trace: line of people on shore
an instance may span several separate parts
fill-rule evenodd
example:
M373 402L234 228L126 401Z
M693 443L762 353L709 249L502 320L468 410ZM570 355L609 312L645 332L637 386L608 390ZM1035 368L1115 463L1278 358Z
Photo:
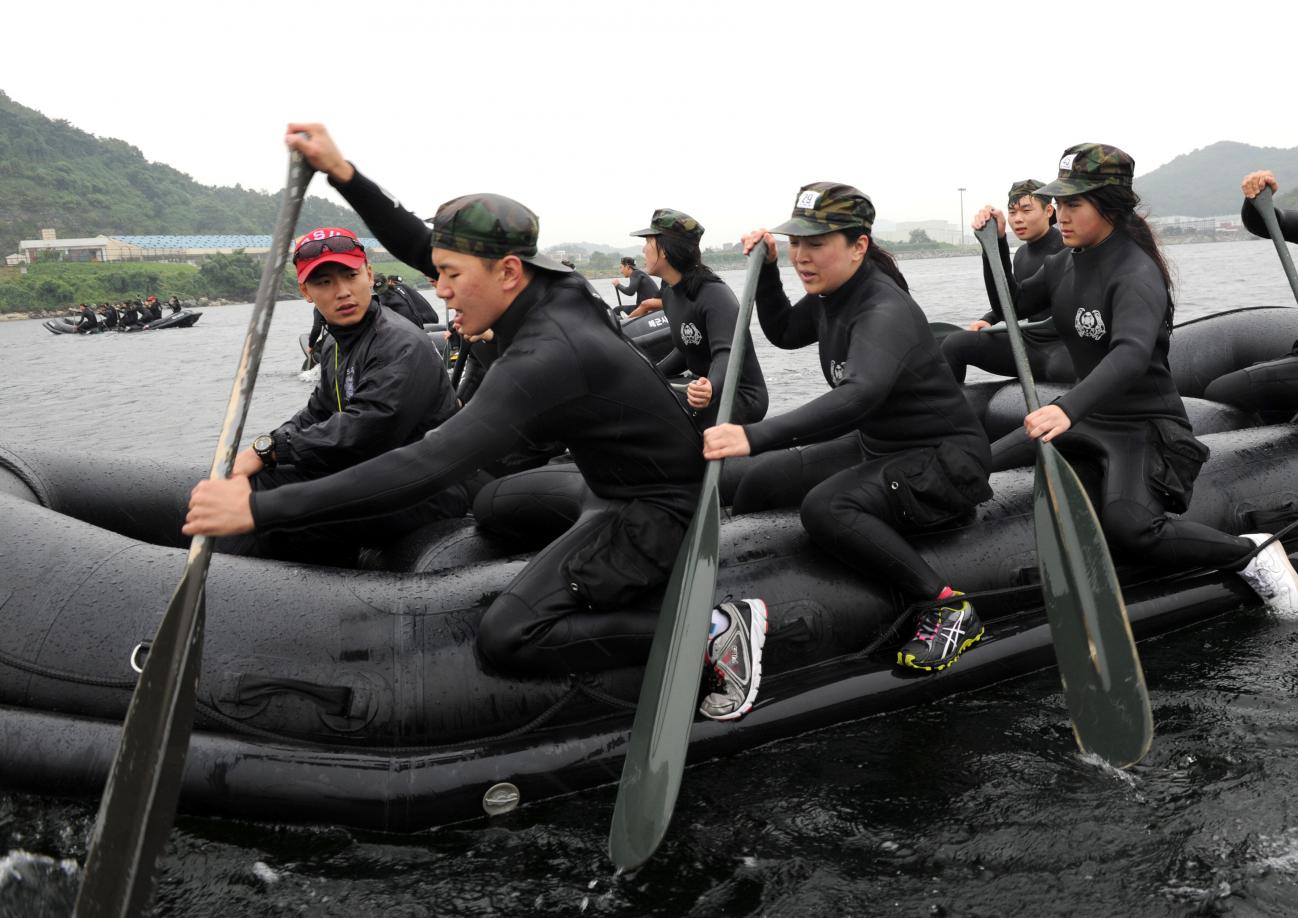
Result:
M477 637L483 665L516 675L550 675L642 664L647 657L666 583L696 503L705 461L755 455L736 492L734 512L795 506L813 543L863 576L887 580L917 612L913 634L896 652L899 666L930 672L948 668L985 633L973 604L911 544L915 535L965 523L991 494L989 473L1018 463L1034 440L1053 441L1084 473L1114 553L1167 565L1237 571L1272 608L1298 612L1298 578L1279 542L1257 551L1264 534L1233 536L1181 518L1207 450L1194 438L1167 364L1174 306L1169 271L1132 188L1134 161L1117 147L1085 143L1065 150L1054 182L1015 182L1005 210L984 207L973 223L1011 227L1024 243L1011 264L1016 311L1046 323L1033 346L1043 377L1068 372L1077 382L1064 397L1027 415L1020 430L991 444L960 388L961 367L987 359L1007 371L1008 344L965 338L939 346L896 261L871 236L876 212L869 195L842 183L816 182L799 188L789 220L745 235L744 250L765 253L755 300L762 333L780 349L816 346L828 391L785 413L767 418L768 392L751 343L740 371L733 419L716 426L716 409L739 311L733 292L700 260L701 223L683 211L660 207L643 230L646 273L662 282L655 298L640 279L627 292L659 303L670 324L675 351L657 368L634 347L584 277L538 252L539 220L525 205L497 194L452 198L424 223L346 159L320 124L291 124L286 138L344 197L391 254L427 274L466 338L489 343L475 392L459 408L427 338L372 307L372 275L363 249L351 231L322 227L299 238L294 253L301 293L319 309L335 338L307 408L239 455L232 479L197 484L183 531L246 540L240 549L353 553L369 531L389 537L432 514L459 515L471 504L478 524L521 540L544 536L534 557L484 613ZM759 687L768 611L761 598L721 602L712 613L700 712L718 720L737 719L752 707ZM565 445L574 462L484 482L479 470L524 445ZM788 237L790 261L804 295L791 302L776 263L776 235ZM686 368L696 377L681 400L663 373ZM525 503L555 521L548 531L518 509ZM993 295L987 326L1002 320Z

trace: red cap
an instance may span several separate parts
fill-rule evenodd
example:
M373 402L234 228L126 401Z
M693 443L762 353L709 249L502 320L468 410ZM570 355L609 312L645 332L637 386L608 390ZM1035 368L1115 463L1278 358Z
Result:
M333 262L358 269L367 263L367 257L355 234L348 229L333 227L321 227L313 230L298 238L294 246L295 266L299 283L303 283L313 270L320 265ZM336 252L324 247L316 257L296 262L297 253L306 245L313 242L319 242L337 237L342 237L352 240L356 247L344 252Z

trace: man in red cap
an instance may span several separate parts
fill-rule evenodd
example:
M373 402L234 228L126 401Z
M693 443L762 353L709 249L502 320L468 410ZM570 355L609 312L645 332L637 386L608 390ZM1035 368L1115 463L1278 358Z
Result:
M293 259L301 294L321 315L331 334L321 353L321 377L306 406L278 428L254 438L250 447L237 454L232 475L248 477L254 492L320 478L420 439L456 412L456 401L444 367L428 335L372 300L373 273L362 244L350 229L324 226L304 234L296 242ZM219 540L216 549L232 553L340 564L349 562L361 546L379 543L432 520L464 515L470 502L467 484L460 481L398 512L347 525L327 525L289 531L275 529Z

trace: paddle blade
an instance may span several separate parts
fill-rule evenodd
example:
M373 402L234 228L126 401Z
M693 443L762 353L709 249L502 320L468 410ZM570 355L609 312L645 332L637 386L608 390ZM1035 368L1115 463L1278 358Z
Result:
M685 537L665 596L642 686L619 788L609 836L609 855L616 866L629 869L641 865L653 854L668 828L680 786L698 694L718 568L720 512L716 486L708 488L707 477L715 477L717 463L712 463L705 478L705 497L710 489L710 499L701 504Z
M1143 674L1118 581L1104 536L1091 504L1074 471L1052 445L1044 442L1039 449L1034 491L1034 508L1037 548L1044 597L1066 701L1079 747L1120 768L1138 762L1148 752L1153 736L1153 720Z
M201 564L190 564L177 588L154 639L130 703L117 756L111 769L89 847L85 873L74 911L75 918L129 918L147 913L156 881L156 862L163 852L173 821L192 724L204 634L204 584L207 565L205 555ZM111 826L111 844L104 842L105 826Z

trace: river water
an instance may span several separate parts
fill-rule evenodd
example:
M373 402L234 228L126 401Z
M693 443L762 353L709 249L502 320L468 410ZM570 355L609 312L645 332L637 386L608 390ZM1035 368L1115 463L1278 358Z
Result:
M1085 760L1076 751L1053 670L896 715L859 721L690 769L669 835L653 862L634 874L617 876L604 855L614 789L529 806L498 820L405 836L180 817L164 864L156 914L182 916L303 915L345 916L634 915L1158 916L1298 914L1298 685L1298 626L1254 611L1141 644L1158 736L1146 761L1123 774ZM195 328L158 334L53 337L36 321L0 323L0 443L30 442L210 464L250 306L209 308ZM68 915L96 804L0 791L0 916ZM1240 306L1294 304L1269 242L1168 247L1178 278L1178 320ZM312 383L298 374L297 334L310 326L306 303L281 303L276 310L246 431L268 430L303 404ZM986 311L980 265L974 257L901 262L916 299L934 321L966 322ZM771 390L772 412L788 409L825 388L812 349L791 353L770 348L754 325L756 344ZM743 277L730 271L724 278L737 289ZM595 286L613 300L607 280Z

